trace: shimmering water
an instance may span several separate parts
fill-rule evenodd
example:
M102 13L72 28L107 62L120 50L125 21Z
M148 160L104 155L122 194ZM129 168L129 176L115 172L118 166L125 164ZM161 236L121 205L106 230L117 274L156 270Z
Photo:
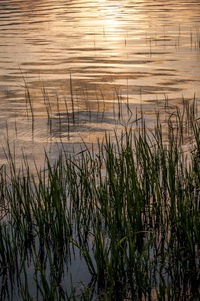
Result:
M0 0L0 120L1 136L3 136L7 122L11 140L16 140L18 144L26 146L31 152L35 147L38 152L47 142L62 138L72 144L79 141L81 136L85 141L94 141L97 136L101 136L104 130L113 128L115 124L113 120L113 103L128 101L132 106L143 103L146 110L152 109L158 100L162 103L167 96L172 105L178 103L183 94L185 98L192 98L195 93L199 97L200 91L200 0L176 0L170 1L138 0L79 0L8 0ZM29 89L31 103L25 99L25 85ZM71 109L75 110L76 125L71 122ZM70 90L73 90L73 105L71 101Z

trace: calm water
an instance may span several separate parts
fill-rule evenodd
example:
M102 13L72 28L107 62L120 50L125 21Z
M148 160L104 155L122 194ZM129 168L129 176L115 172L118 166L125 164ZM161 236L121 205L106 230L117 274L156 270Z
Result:
M33 157L40 164L43 159L44 147L51 152L53 158L57 153L57 145L62 139L64 147L70 152L75 148L79 149L81 139L90 142L96 141L97 136L101 138L106 130L118 129L123 121L120 113L129 114L126 105L122 106L117 103L129 103L129 109L135 112L136 108L142 104L150 123L152 118L151 113L156 109L162 110L167 97L172 105L179 104L182 97L192 99L195 94L198 100L200 96L200 0L194 0L89 0L0 0L0 165L5 160L1 146L8 131L10 144L16 143L16 162L20 164L21 156L21 148L25 149L28 159ZM72 272L74 279L86 281L90 279L83 263L76 259L72 263ZM32 289L34 291L33 280L29 278Z
M133 106L143 103L147 111L153 108L158 101L162 103L167 95L170 102L174 104L178 103L183 94L185 98L192 98L195 93L198 99L200 92L200 4L199 0L148 1L144 0L89 0L73 0L69 1L63 0L0 0L0 116L1 140L4 136L6 121L8 125L10 139L17 142L20 147L25 145L30 152L41 150L45 145L60 139L60 137L70 145L80 141L80 137L87 141L92 141L103 134L103 130L113 128L116 124L113 118L113 103L128 101ZM26 84L30 92L31 103L25 99L25 88ZM70 74L73 93L73 105L70 99ZM76 118L76 124L72 123L72 118ZM71 113L74 108L75 116Z

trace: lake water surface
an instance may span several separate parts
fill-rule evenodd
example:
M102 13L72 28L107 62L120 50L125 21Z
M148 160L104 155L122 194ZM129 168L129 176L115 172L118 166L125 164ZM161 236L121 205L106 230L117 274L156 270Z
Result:
M127 122L134 127L134 121L142 107L147 117L149 127L155 122L154 110L163 112L166 104L170 106L179 105L183 99L193 100L195 94L198 105L200 97L200 0L47 0L0 0L0 165L6 162L3 147L7 136L12 150L15 143L15 163L21 164L23 148L28 158L33 159L41 166L44 158L44 148L55 158L61 145L69 152L75 151L79 152L82 139L89 144L104 136L106 131L120 130ZM81 260L79 250L75 249L63 274L67 276L60 285L70 289L71 272L75 285L85 283L89 286L91 278L85 262ZM40 269L30 265L28 252L24 257L16 259L24 261L20 270L22 282L26 264L30 291L36 301L36 284L35 277ZM47 187L47 192L41 188L39 198L43 209L43 192L46 199L51 195L54 204L54 190ZM59 231L49 230L45 233L52 233L49 239L51 248L58 247L56 235ZM147 243L137 264L144 270L146 258ZM35 230L27 234L34 242L30 249L45 242L35 238ZM12 300L18 300L18 274L15 285L5 289L15 292ZM50 229L48 213L37 223L43 229L43 221L47 223L44 229ZM127 230L131 221L135 219L141 228L143 213L128 220ZM162 291L163 280L170 274L161 264L162 273L167 276L157 283ZM196 279L191 269L185 265L189 279ZM159 247L156 252L161 249L159 229L155 226ZM15 181L11 187L15 187L17 203L21 204ZM188 218L187 224L181 233L180 240L190 226ZM152 207L156 217L158 207L153 207L149 201L148 213ZM22 248L18 254L25 254L24 249L29 251L21 241ZM153 268L154 260L150 264L152 270L146 273L157 275ZM6 285L5 276L1 281L2 292ZM57 189L57 180L55 176L55 193L59 192L60 181ZM148 231L133 232L135 234L152 233L147 226ZM125 236L116 244L120 247L127 237ZM75 238L77 232L81 237L78 227L72 231ZM81 183L80 194L82 199L85 193ZM181 215L176 217L180 224L185 217ZM9 266L0 266L1 275ZM25 191L22 204L28 204ZM180 258L185 257L184 249L180 249ZM144 192L138 189L137 194L140 199ZM27 222L23 220L23 229L28 229ZM0 209L2 200L4 201L4 192L1 192ZM34 161L30 160L30 168L34 167ZM182 212L186 214L192 212L192 205L190 210ZM82 220L82 212L76 225ZM51 267L47 265L47 275ZM56 282L56 290L61 283ZM77 217L72 215L73 223ZM96 215L100 216L99 207ZM195 232L198 227L194 222ZM78 208L74 201L74 209ZM56 240L51 242L51 236ZM40 230L34 223L35 229ZM179 270L175 263L175 270ZM12 269L8 274L12 276ZM163 215L160 214L163 224ZM85 223L82 229L86 230ZM11 223L11 228L16 230ZM57 223L52 229L56 229Z
M133 110L140 103L147 112L155 108L158 102L163 103L167 97L172 105L178 104L181 98L193 98L194 93L198 99L200 92L200 0L176 0L170 1L138 0L89 0L37 0L33 1L25 0L0 0L0 125L1 131L0 136L2 141L5 133L7 124L10 140L28 149L30 154L39 152L51 142L55 142L62 138L70 148L83 139L88 142L102 136L105 130L112 130L116 125L116 117L113 111L114 104L128 101Z

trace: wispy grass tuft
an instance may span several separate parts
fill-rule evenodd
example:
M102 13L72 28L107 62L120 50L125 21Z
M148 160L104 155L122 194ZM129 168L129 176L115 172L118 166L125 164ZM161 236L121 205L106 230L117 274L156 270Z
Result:
M120 135L106 135L103 141L97 143L97 148L89 149L85 143L83 150L77 154L60 153L56 162L52 163L46 153L45 170L36 169L36 176L32 174L25 156L22 168L18 170L8 143L7 157L9 166L0 168L0 196L7 214L0 222L0 263L1 299L38 300L187 300L199 297L200 277L199 268L200 226L200 127L195 99L190 105L185 100L181 109L177 108L168 112L165 124L161 121L158 113L154 129L149 130L146 125L144 115L134 117L137 122L125 126ZM74 284L73 264L78 261L83 267L87 280L80 277ZM192 148L185 151L185 141L193 141ZM122 113L119 109L119 118L122 119Z

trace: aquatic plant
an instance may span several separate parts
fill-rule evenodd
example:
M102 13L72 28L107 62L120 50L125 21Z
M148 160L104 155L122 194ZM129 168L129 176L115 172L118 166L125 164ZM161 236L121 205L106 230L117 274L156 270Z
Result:
M200 146L200 128L195 98L193 103L184 102L182 108L166 108L167 117L165 124L161 121L158 113L154 129L147 129L144 115L135 117L136 123L126 124L120 135L105 135L104 141L99 141L95 147L89 148L85 143L79 153L69 154L62 150L56 161L52 163L46 152L45 168L37 168L35 173L31 172L25 156L22 167L18 169L8 143L8 148L6 152L8 165L0 168L0 193L4 214L0 222L0 272L1 290L0 295L2 300L17 298L23 300L136 300L186 300L199 296L200 279L199 266L200 224L200 166L199 162ZM81 279L75 284L73 278L73 265L77 261L83 265L88 278L85 282ZM183 147L188 139L192 142L191 150L188 145L186 153Z

